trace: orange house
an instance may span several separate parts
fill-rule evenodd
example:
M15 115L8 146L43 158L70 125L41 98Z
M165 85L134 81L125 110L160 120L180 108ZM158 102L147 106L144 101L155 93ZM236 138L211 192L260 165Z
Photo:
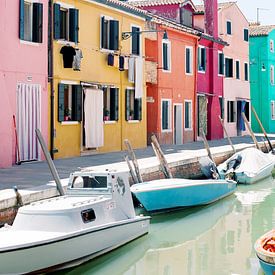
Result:
M155 15L150 23L150 29L154 28L158 31L155 36L147 36L145 40L146 56L147 112L147 120L148 142L149 144L151 135L155 134L158 138L161 144L181 144L195 140L197 135L196 130L196 104L197 52L199 36L197 31L171 20Z

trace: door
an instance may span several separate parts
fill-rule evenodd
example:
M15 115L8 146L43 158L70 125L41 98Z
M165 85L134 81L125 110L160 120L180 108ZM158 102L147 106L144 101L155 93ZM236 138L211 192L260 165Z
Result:
M174 144L183 144L183 116L182 105L180 104L176 104L178 105L174 105Z
M21 158L16 161L25 161L40 160L40 149L36 135L35 130L37 129L41 130L41 85L37 84L27 84L21 83L17 85L17 114L16 125L18 137L18 142L19 158Z
M206 96L198 96L198 124L197 122L198 128L198 136L201 136L201 128L204 132L206 136L207 134L207 100Z

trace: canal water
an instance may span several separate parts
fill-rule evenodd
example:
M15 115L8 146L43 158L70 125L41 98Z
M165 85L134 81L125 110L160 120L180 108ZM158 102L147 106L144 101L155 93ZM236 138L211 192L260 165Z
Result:
M65 274L136 275L227 275L256 275L263 274L253 249L254 243L259 236L275 227L275 181L271 178L253 185L239 185L235 193L228 197L211 205L162 214L152 216L151 225L149 234L109 253L76 268L67 270L59 274Z

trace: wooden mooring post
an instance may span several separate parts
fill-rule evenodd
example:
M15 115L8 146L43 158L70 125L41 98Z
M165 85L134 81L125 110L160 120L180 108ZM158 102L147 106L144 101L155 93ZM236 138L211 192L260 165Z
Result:
M160 165L160 167L166 179L167 178L173 178L171 171L169 167L166 159L165 156L162 151L158 141L155 135L152 135L151 138L152 142L151 143L153 149L159 161Z
M137 176L134 170L133 169L133 168L128 156L125 156L124 158L128 166L130 173L131 176L133 180L134 184L139 183Z
M209 144L207 140L204 132L203 129L200 129L201 134L203 139L204 144L207 151L208 157L212 160L215 165L216 165L216 164L210 150Z
M241 114L248 130L249 130L251 136L255 144L257 149L261 150L256 138L252 130L246 117L244 113L242 112Z

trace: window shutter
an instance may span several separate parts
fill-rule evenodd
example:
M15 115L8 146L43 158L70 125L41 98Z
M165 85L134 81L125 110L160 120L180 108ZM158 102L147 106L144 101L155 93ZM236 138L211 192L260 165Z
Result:
M132 54L139 55L140 53L140 34L138 32L141 30L137 27L132 27L132 34L133 32L132 39Z
M219 72L222 76L224 73L224 55L222 52L220 55L219 53L220 59L219 63L220 69L219 67Z
M56 4L55 2L54 7L54 39L60 39L60 4Z
M110 20L110 42L109 49L112 50L118 50L119 48L119 21L115 20Z
M127 121L129 120L130 112L130 90L126 89L125 102L125 109L126 107L125 112L125 120Z
M185 128L190 128L189 123L189 107L188 102L185 102Z
M20 0L19 3L19 38L23 40L24 38L24 0Z
M101 48L108 49L108 21L104 19L106 18L104 17L105 16L101 17Z
M64 110L65 112L64 103L64 95L65 85L63 84L59 84L58 87L58 121L60 122L64 121Z
M134 105L135 105L134 108L134 119L137 120L141 121L142 119L142 99L140 98L136 99L135 98Z
M73 105L72 112L72 119L75 121L82 121L82 86L80 85L73 85L72 88Z
M111 100L110 109L110 116L111 120L113 120L118 121L119 117L119 89L117 88L111 88L110 91L110 102Z
M69 11L69 41L71 41L77 43L78 43L79 27L79 10L70 8Z
M42 43L43 29L43 4L41 3L33 3L33 38L33 42Z
M163 101L162 104L162 129L164 130L168 129L168 103L167 101Z
M202 65L204 72L206 69L206 48L202 48Z
M164 70L168 70L168 47L167 43L163 43L163 68Z
M191 73L190 62L190 50L188 47L186 50L186 71L187 73Z

